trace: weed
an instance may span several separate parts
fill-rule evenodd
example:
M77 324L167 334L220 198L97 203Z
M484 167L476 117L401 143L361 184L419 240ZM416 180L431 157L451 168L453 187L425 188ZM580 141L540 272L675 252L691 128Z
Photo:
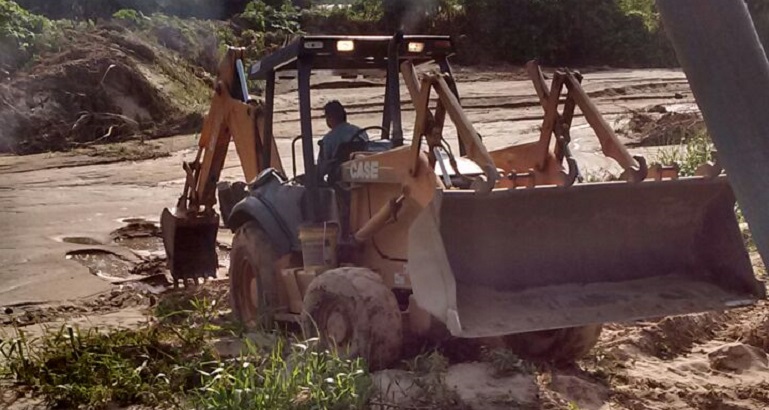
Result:
M30 340L22 329L16 329L16 339L0 343L0 354L4 360L0 365L0 375L5 378L12 378L17 385L29 388L40 395L48 404L57 407L74 408L82 405L98 408L114 403L155 405L161 403L178 403L181 393L200 384L200 370L213 368L217 355L207 342L212 305L204 301L193 301L194 313L181 323L170 325L162 323L148 324L138 329L103 332L96 328L82 330L76 327L63 326L57 329L49 329L42 337Z
M222 360L214 349L212 340L216 336L243 331L220 322L219 298L201 292L196 298L179 293L160 301L156 309L159 319L138 329L101 332L95 328L87 330L63 326L31 341L23 330L17 329L15 339L0 344L0 377L13 380L17 387L29 389L54 407L75 408L80 406L104 408L114 404L121 405L137 404L220 409L260 409L361 408L369 398L372 383L361 360L346 360L331 352L318 350L317 340L291 343L279 336L276 342L258 346L247 339L245 354L234 360Z
M63 326L57 330L50 331L40 339L28 340L24 332L19 330L17 339L0 345L0 352L5 360L2 373L15 379L16 384L28 387L42 396L47 404L57 407L74 408L82 405L99 408L112 403L124 404L139 403L150 405L175 401L176 393L196 383L197 374L192 370L215 358L212 351L199 344L190 344L156 327L148 327L138 330L119 330L104 334L95 327L84 332L77 328Z
M371 381L361 360L345 360L334 354L318 349L317 338L306 342L289 344L281 338L271 351L265 353L247 341L247 353L237 359L219 363L216 369L210 372L203 372L203 387L198 390L193 399L199 409L256 409L271 408L294 409L341 409L362 408L368 399L371 388Z
M580 408L576 402L570 401L567 405L567 410L579 410Z
M684 139L677 147L665 147L659 151L658 162L663 165L667 165L678 164L680 168L680 174L684 176L690 176L694 175L696 170L700 166L714 160L714 146L706 130L701 130L694 133L688 138Z
M448 368L448 359L438 351L431 351L417 355L413 358L405 362L406 368L410 371L419 374L425 374L444 373Z
M513 353L510 349L496 348L498 349L484 349L482 355L485 361L491 364L496 376L501 377L509 376L514 374L527 373L531 373L535 370L531 364L526 362Z
M757 246L753 237L750 229L742 211L738 204L735 207L735 213L737 220L739 224L744 243L749 252L757 252Z
M430 351L418 355L404 363L407 370L415 374L413 383L420 393L418 397L414 397L415 403L421 406L417 408L436 409L451 409L462 408L457 392L450 388L445 381L445 376L449 366L449 360L442 354L438 351Z

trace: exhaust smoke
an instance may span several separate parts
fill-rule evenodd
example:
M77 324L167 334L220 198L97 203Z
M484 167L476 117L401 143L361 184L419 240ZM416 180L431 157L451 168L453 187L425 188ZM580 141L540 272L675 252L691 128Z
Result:
M385 7L386 19L392 26L405 33L410 34L420 30L420 28L426 21L437 13L439 8L438 0L385 0L384 5Z

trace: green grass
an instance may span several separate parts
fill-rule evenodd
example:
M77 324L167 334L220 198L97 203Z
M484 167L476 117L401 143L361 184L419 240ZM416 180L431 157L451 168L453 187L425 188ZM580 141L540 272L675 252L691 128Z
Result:
M156 309L157 320L149 321L137 329L110 330L93 328L87 330L65 326L47 331L43 336L31 339L23 329L16 329L15 339L0 342L0 380L20 391L27 391L50 406L61 408L107 408L111 406L136 404L180 408L239 409L343 409L362 408L370 394L371 385L365 364L359 360L344 360L329 352L319 350L314 340L302 343L290 343L283 335L273 338L276 342L257 346L247 341L239 328L223 318L218 299L205 296L185 300L183 296L174 295L166 301L161 300ZM238 358L221 358L214 348L214 340L223 336L240 339L247 347Z
M371 390L371 381L361 360L344 360L329 352L317 349L317 340L288 344L285 339L278 339L276 345L268 352L263 352L251 343L247 343L247 353L237 359L219 363L213 371L203 373L203 385L192 397L197 409L352 409L363 408Z
M47 330L43 336L30 339L23 329L16 329L16 338L0 344L0 376L12 381L17 387L30 390L51 406L69 408L80 406L101 408L113 403L122 405L133 404L155 405L163 403L179 403L183 392L200 384L200 369L215 368L217 357L213 349L207 342L213 305L205 300L194 302L197 309L178 325L167 325L161 322L149 323L139 328L115 330L92 328L86 330L68 326Z

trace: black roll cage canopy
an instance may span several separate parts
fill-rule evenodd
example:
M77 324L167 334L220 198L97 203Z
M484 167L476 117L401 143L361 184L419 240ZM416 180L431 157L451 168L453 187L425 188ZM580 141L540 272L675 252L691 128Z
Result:
M271 147L273 137L273 118L276 72L296 72L298 84L302 148L305 174L305 185L310 196L309 204L319 204L318 192L319 178L314 156L310 94L310 75L313 70L338 70L352 73L379 70L386 72L386 88L382 124L382 139L391 139L394 146L403 145L403 134L400 105L400 63L410 61L416 66L432 62L437 63L441 71L451 76L451 68L447 59L456 53L450 36L420 35L404 35L399 32L392 36L361 36L315 35L300 36L286 46L265 57L252 65L249 71L249 79L266 80L265 101L264 146ZM271 149L262 151L264 163L270 164ZM310 209L310 219L316 222L320 213L315 209ZM454 82L450 81L452 91L458 96Z

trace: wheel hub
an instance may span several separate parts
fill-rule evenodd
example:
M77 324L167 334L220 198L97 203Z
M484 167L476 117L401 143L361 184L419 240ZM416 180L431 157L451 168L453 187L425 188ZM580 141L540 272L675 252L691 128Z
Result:
M325 333L329 340L334 344L339 347L346 345L348 341L350 333L351 325L347 316L338 306L334 306L328 314L325 327Z
M244 318L247 323L256 319L259 306L259 292L257 279L255 270L247 260L243 260L242 264L243 280L242 284L243 286L240 292L242 300L243 314Z

